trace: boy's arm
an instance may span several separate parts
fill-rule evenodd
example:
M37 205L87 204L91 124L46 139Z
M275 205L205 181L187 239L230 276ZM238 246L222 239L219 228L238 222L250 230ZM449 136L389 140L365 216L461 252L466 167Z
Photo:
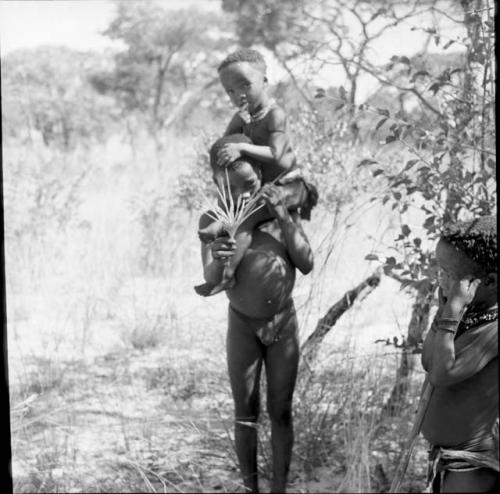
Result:
M427 336L424 345L422 360L428 373L429 381L435 386L449 386L465 380L473 376L486 366L491 359L498 355L498 336L496 332L474 337L470 343L456 350L455 332L439 329L440 324L438 319L434 327ZM450 291L449 297L445 302L440 316L441 320L455 320L457 326L463 315L466 307L473 299L479 280L464 279L456 281ZM467 332L460 339L468 337Z
M227 143L224 147L219 156L219 165L223 166L232 162L243 154L250 156L261 162L266 163L274 161L274 158L270 146L261 146L244 143ZM243 127L244 123L239 113L235 113L233 116L224 133L225 136L238 133L243 133Z
M269 145L265 146L248 143L229 143L221 150L220 157L220 165L224 165L228 164L244 154L264 164L273 164L278 167L281 173L285 172L291 168L294 162L294 156L290 149L289 139L286 130L286 115L283 109L276 107L270 110L267 130L269 134Z
M290 142L287 133L287 124L286 115L283 109L279 107L275 107L270 110L268 124L269 141L269 146L261 146L245 143L241 144L241 152L264 163L272 163L279 167L282 172L289 170L292 166L294 162L294 156L290 149Z
M435 386L448 386L456 384L470 378L480 371L494 358L498 355L498 336L496 327L482 337L478 335L465 346L459 350L456 350L453 334L441 330L437 330L433 339L433 351L428 372L429 381ZM464 334L461 338L465 338Z
M246 155L264 164L271 163L277 162L270 146L266 146L258 145L247 143L238 143L237 145L241 153Z
M290 145L290 141L287 129L287 117L285 112L281 107L277 106L270 111L268 132L269 130L269 145L275 162L283 171L291 169L295 161L295 156Z
M266 201L271 212L278 221L283 234L288 253L292 262L303 274L307 274L312 270L314 261L311 247L307 238L300 224L300 219L296 213L290 214L281 200L281 193L280 188L274 185L268 185L262 191L262 196Z

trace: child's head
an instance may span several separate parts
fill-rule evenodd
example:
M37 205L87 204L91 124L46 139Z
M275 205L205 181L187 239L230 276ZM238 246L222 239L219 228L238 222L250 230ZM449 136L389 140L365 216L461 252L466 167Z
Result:
M227 167L230 190L234 200L240 195L249 196L260 188L262 184L262 175L261 168L258 162L246 156L242 156L233 162ZM246 136L242 134L232 134L218 139L212 146L210 150L210 165L212 169L214 181L219 185L223 184L228 193L229 188L226 179L225 167L217 166L217 157L219 152L225 144L232 143L251 143L251 140Z
M484 216L471 221L456 223L445 228L437 245L436 252L437 261L441 272L439 283L446 298L453 281L470 277L482 280L471 305L481 304L490 300L496 300L497 292L497 235L496 216Z
M228 55L221 63L218 68L220 80L226 92L235 106L242 109L246 109L251 113L266 103L267 95L266 89L267 85L266 69L267 70L265 61L263 57L258 51L250 49L240 49Z

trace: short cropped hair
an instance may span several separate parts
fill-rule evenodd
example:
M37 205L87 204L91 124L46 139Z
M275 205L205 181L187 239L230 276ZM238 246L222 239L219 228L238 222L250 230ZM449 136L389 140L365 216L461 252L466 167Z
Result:
M497 268L497 219L496 215L490 215L477 218L473 220L460 222L446 226L443 230L441 238L462 252L469 258L475 262L483 269L488 272L496 272Z
M240 62L247 62L254 65L265 74L267 70L267 66L264 58L261 53L255 50L246 48L242 48L231 53L221 62L218 68L218 72L219 72L230 64Z
M211 146L209 154L209 161L214 174L222 168L217 163L218 154L224 145L231 143L252 143L250 138L243 134L229 134L231 135L224 136L220 138ZM247 156L243 158L239 158L229 165L229 169L237 169L244 162L249 163L255 170L259 177L261 177L262 172L260 163L254 159Z

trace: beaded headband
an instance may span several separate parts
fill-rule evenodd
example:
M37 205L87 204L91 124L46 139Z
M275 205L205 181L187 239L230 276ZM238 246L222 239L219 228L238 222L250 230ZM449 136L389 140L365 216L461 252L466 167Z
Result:
M497 232L496 215L481 217L471 221L456 223L445 228L441 236L441 238L462 252L484 269L490 272L497 270Z

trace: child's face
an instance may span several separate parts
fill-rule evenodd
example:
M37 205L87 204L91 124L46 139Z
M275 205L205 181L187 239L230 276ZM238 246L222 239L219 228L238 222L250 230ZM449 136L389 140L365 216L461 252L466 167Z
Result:
M242 162L236 169L229 168L228 171L229 187L227 183L226 176L224 169L222 168L215 174L214 178L217 183L224 186L226 194L231 193L233 200L235 203L240 195L242 200L249 199L253 193L257 191L261 186L261 179L252 166L247 162Z
M265 75L259 68L252 64L247 62L234 62L223 68L219 73L220 80L226 92L235 106L241 109L245 109L252 112L264 103L267 96L265 89L267 85L267 81Z
M448 298L452 285L458 281L468 278L482 278L480 267L476 263L459 250L458 250L447 242L441 239L438 243L436 249L436 258L439 269L439 274L438 281L444 297Z

